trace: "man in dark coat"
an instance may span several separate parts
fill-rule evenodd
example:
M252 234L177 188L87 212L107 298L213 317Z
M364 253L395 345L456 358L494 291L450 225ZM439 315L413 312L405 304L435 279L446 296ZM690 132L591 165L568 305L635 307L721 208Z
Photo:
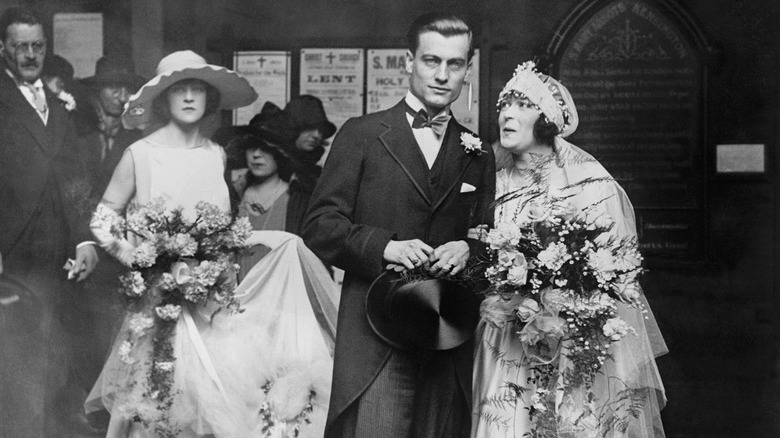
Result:
M490 204L494 198L495 172L493 151L467 151L460 138L467 130L450 117L449 105L457 99L470 69L472 33L463 20L447 15L431 14L418 18L410 29L406 69L411 74L409 94L393 108L347 121L336 137L309 206L303 229L304 240L319 257L345 271L339 313L333 385L325 437L415 438L469 436L473 340L451 350L438 351L394 348L373 331L367 319L365 301L371 281L387 269L410 269L423 266L434 272L460 273L477 243L466 238L469 227L492 222Z
M63 102L54 97L40 79L46 51L46 41L42 24L33 14L17 8L9 8L0 17L0 49L4 63L4 71L0 72L0 231L0 294L4 299L0 304L0 362L3 368L0 378L0 435L12 437L63 436L64 420L55 416L56 400L62 388L67 355L61 340L59 307L68 284L65 276L83 281L97 264L97 255L88 230L88 212L83 208L86 185L76 149L75 128ZM69 256L74 258L73 268L67 272L62 269Z

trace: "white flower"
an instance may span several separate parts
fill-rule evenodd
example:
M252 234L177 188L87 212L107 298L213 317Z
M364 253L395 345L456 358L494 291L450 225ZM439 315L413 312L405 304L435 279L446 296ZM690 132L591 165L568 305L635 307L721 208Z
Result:
M133 251L133 263L139 267L144 268L153 266L155 262L157 257L157 252L156 247L153 242L148 241L144 241Z
M618 341L625 336L629 332L635 333L634 329L631 327L623 320L618 317L607 320L602 329L604 336L608 337L613 341Z
M131 272L124 274L119 278L122 285L121 291L128 296L133 297L140 297L146 290L144 279L141 273L137 271L131 271Z
M517 315L519 319L523 322L527 322L531 317L539 313L541 309L539 303L535 300L527 297L522 299L520 303L517 307Z
M479 155L485 151L482 148L482 144L481 140L472 134L468 132L464 132L460 134L461 144L463 145L465 153L474 153L477 155Z
M572 257L568 254L566 246L560 242L556 242L550 244L538 254L537 259L542 265L553 271L557 271L566 262Z
M534 408L539 411L543 412L547 410L547 408L544 403L545 398L550 391L543 389L537 389L535 393L531 396L531 403Z
M485 242L490 245L491 249L498 249L504 246L508 246L513 247L517 245L522 237L522 233L519 227L515 224L511 222L498 222L494 228L489 231Z
M513 259L511 267L509 269L507 276L507 280L514 285L521 286L526 284L528 273L528 263L523 253L516 252Z
M130 356L132 349L132 344L128 341L124 341L120 346L118 353L119 357L122 362L126 364L131 365L135 363L135 359Z
M130 319L129 324L129 328L136 336L140 336L144 334L147 329L151 328L154 324L153 318L144 316L140 312Z
M181 306L172 304L168 304L163 306L159 306L154 309L158 317L164 320L171 321L177 320L181 311Z
M76 109L76 102L74 96L68 93L63 90L56 97L65 103L65 109L68 111L72 111Z
M172 361L169 361L165 362L157 362L155 365L156 369L163 372L168 372L173 370L174 366L174 362Z

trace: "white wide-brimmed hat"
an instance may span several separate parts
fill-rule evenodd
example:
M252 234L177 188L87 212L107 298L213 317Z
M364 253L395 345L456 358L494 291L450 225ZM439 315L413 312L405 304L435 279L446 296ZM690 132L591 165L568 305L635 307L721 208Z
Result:
M224 67L208 64L204 58L190 50L173 52L160 60L156 70L156 76L140 88L129 100L122 117L125 127L134 128L150 122L152 117L152 103L154 99L170 86L181 80L188 79L199 79L215 87L220 93L219 109L232 109L241 107L251 104L257 99L258 95L246 79L237 73Z

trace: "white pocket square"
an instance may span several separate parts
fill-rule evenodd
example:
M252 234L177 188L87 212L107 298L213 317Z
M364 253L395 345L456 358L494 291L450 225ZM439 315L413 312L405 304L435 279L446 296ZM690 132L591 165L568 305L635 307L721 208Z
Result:
M464 183L466 182L462 183L460 190L460 193L467 193L472 192L476 190L476 187L468 183Z

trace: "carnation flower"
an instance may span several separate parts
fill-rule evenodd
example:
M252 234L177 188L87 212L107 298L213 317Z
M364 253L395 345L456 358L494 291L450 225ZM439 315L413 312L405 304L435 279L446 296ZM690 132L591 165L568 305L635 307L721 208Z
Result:
M210 234L226 228L231 224L232 218L227 212L223 212L220 208L215 205L202 201L195 206L196 215L198 216L197 229L207 234Z
M132 271L124 274L120 277L121 291L126 295L130 297L141 297L146 290L146 286L142 274L138 271Z
M542 265L553 271L557 271L566 262L572 257L568 254L566 246L560 242L555 242L550 244L538 254L537 259Z
M461 145L463 146L466 153L474 153L477 155L479 155L485 151L482 148L482 143L480 139L472 134L468 132L464 132L460 134Z
M155 308L155 312L160 319L168 321L173 321L177 320L180 314L181 310L181 306L173 304L168 304L163 306L159 306Z
M131 365L137 361L130 356L132 351L132 344L128 341L123 341L118 350L118 354L121 361L127 365Z
M157 252L156 247L152 242L148 241L144 241L133 251L133 263L141 268L145 268L153 266L156 260L157 256Z
M178 255L182 257L190 257L194 256L198 248L198 243L191 235L184 233L177 233L165 239L164 247L168 253Z
M129 323L129 327L132 332L137 336L142 336L145 332L149 328L153 327L154 323L153 318L144 316L144 315L139 313L135 315L130 319Z

